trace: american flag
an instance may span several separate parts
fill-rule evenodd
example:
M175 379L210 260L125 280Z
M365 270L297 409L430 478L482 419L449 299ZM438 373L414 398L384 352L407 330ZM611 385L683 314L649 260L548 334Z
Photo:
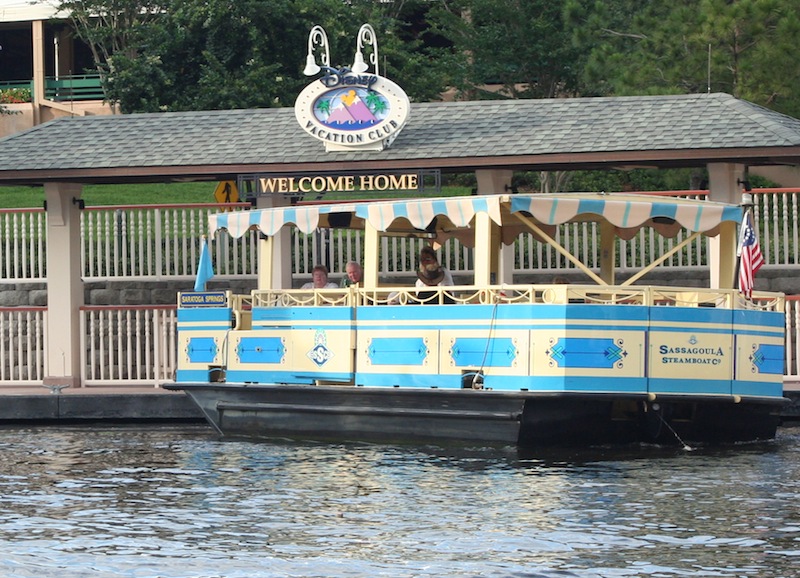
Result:
M754 277L756 273L764 263L763 257L756 232L753 223L752 214L752 210L747 210L744 217L740 236L739 255L740 259L739 266L739 291L748 298L752 297L752 292L754 284Z

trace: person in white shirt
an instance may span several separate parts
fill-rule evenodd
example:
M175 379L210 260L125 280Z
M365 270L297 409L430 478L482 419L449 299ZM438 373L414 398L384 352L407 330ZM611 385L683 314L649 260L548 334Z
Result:
M425 246L420 250L419 263L416 285L417 287L436 286L453 286L454 282L451 273L445 268L441 267L436 256L434 249L429 246Z
M328 269L323 265L316 265L312 270L312 281L303 285L300 289L316 289L339 288L336 284L328 281Z

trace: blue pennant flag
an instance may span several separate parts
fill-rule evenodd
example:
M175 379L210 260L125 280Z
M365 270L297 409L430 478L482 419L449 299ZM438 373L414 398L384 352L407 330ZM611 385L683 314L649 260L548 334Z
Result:
M208 239L203 235L199 261L197 271L197 275L194 287L194 291L205 291L206 284L210 279L214 277L214 273Z

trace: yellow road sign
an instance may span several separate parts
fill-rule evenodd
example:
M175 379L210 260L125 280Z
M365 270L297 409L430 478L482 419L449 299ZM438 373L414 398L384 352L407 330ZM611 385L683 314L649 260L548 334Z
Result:
M239 201L238 190L236 183L233 181L222 181L217 186L214 192L214 196L217 202L222 203L234 203Z

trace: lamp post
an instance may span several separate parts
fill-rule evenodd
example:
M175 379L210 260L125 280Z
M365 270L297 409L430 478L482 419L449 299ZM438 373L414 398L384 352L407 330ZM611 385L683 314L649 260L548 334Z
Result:
M359 30L357 42L357 48L351 70L356 73L362 73L368 70L369 67L364 59L363 52L364 44L372 46L372 52L369 57L369 61L375 68L375 75L379 77L378 62L378 50L377 41L374 29L368 24L363 24Z
M328 40L326 33L321 26L315 25L310 31L308 39L308 50L307 54L306 65L303 72L307 76L312 76L321 72L321 67L316 62L314 54L315 46L324 48L324 52L320 57L323 67L330 68L330 52Z

